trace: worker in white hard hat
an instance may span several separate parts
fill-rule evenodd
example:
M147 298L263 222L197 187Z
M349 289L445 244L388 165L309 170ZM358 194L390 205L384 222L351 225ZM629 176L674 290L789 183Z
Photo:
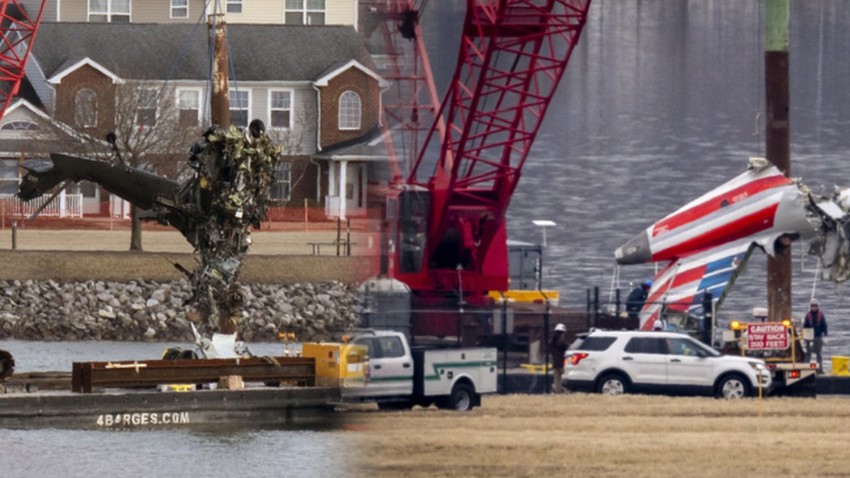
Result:
M567 349L566 334L566 326L562 323L558 323L555 327L550 343L549 351L550 351L554 382L553 392L557 394L564 392L562 380L564 369L564 357Z
M814 357L817 362L817 373L823 373L822 360L822 350L824 339L828 334L828 328L826 319L824 313L820 310L818 300L813 298L810 303L810 311L805 315L803 328L812 328L814 332L814 340L807 342L807 358L810 362Z

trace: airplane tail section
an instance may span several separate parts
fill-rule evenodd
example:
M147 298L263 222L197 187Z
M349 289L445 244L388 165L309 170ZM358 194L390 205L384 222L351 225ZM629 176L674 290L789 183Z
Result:
M722 303L756 246L749 242L740 242L723 248L715 249L673 261L658 273L649 292L647 300L640 314L640 329L651 330L656 319L663 318L666 311L673 311L686 314L702 307L705 293L710 293L716 300L716 308Z

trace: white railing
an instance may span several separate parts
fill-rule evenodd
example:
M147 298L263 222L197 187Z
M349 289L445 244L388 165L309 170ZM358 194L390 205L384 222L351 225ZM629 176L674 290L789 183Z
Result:
M83 218L83 194L70 194L62 192L45 207L39 214L39 216L50 217L73 218ZM22 201L16 195L10 194L0 194L0 214L11 217L15 216L28 217L34 213L50 199L51 195L43 195L29 201Z

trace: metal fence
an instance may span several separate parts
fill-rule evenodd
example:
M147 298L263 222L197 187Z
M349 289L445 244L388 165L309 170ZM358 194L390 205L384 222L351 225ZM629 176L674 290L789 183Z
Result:
M38 216L68 218L83 218L83 194L77 194L61 193L54 198L49 195L43 195L29 201L22 201L16 195L10 194L0 194L0 216L4 219L7 217L28 217L32 215L41 208L43 207Z

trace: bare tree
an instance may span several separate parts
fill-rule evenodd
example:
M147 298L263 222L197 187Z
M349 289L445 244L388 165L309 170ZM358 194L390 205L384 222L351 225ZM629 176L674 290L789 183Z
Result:
M55 116L57 121L39 133L40 137L54 143L62 143L63 152L94 158L113 161L175 179L185 166L189 148L200 135L201 128L197 121L187 122L179 107L174 87L160 82L129 80L121 84L89 88L92 100L77 92L76 98L64 98L57 102ZM130 250L142 251L140 213L135 206L131 206L132 220Z
M116 90L114 125L116 158L132 167L146 169L164 176L176 177L185 162L190 145L199 137L200 127L191 128L182 123L175 92L172 88L157 88L149 83L121 84ZM138 209L131 205L131 237L130 250L138 251L142 250L141 227Z
M290 194L295 191L305 176L309 166L308 164L298 164L299 158L306 159L306 155L303 153L307 132L308 121L303 108L299 108L297 114L292 123L291 127L285 130L270 130L269 135L276 144L280 145L282 152L282 156L277 165L289 163L290 167L289 171L290 175L289 188ZM286 205L290 200L290 198L284 199L275 198L275 202L279 205Z

